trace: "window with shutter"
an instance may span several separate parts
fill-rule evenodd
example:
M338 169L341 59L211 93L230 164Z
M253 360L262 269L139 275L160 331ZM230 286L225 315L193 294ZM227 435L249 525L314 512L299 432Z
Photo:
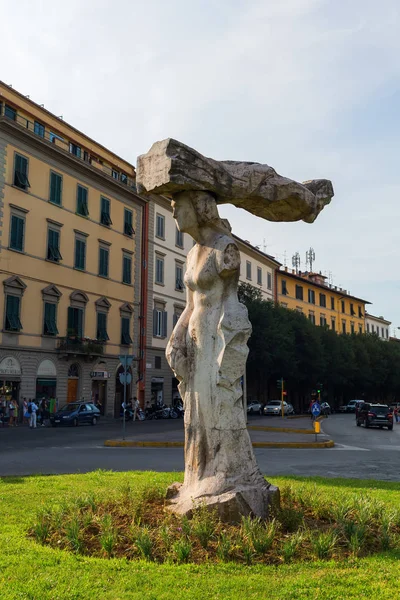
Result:
M262 285L262 269L259 267L257 267L257 283L258 285Z
M156 217L156 236L162 239L165 239L165 219L163 215L157 214Z
M130 335L130 319L126 317L122 317L121 320L121 345L128 345L132 343L132 339Z
M267 287L270 291L272 288L272 277L271 273L267 273Z
M176 227L176 241L175 243L177 247L182 248L184 247L184 243L183 232L179 231L178 227Z
M102 197L101 200L101 216L100 220L101 224L108 226L112 225L112 221L110 215L110 201L106 198Z
M133 223L133 212L127 209L124 209L124 234L130 236L132 236L135 232L132 225Z
M131 257L124 254L123 259L123 283L130 284L131 284L132 261Z
M60 236L59 231L54 230L49 228L48 233L48 240L47 259L55 262L59 262L62 258L59 248L59 238Z
M49 201L59 206L61 205L62 189L62 176L54 172L50 172L50 188Z
M175 289L179 291L183 291L184 289L183 274L183 268L181 264L176 264L175 267L175 274L176 282Z
M77 269L81 270L85 270L86 250L86 243L84 240L76 238L75 243L75 256L74 267Z
M5 325L5 329L9 331L14 331L18 332L22 329L22 325L20 319L20 298L16 296L7 295L6 300L6 308Z
M109 271L109 252L108 248L100 247L99 252L99 275L103 277L108 277Z
M72 307L68 307L68 316L67 335L69 336L81 338L83 337L83 309Z
M27 175L28 171L28 159L18 154L15 154L14 170L14 174L13 185L21 189L26 190L30 185Z
M88 193L87 189L82 186L78 184L77 187L77 214L81 215L82 216L89 216L88 203Z
M45 126L41 123L37 121L35 121L34 124L34 133L39 136L43 138L44 138L45 134Z
M56 313L57 307L55 303L51 303L45 302L44 307L44 322L43 331L44 335L51 335L53 336L58 334L58 331L56 323Z
M24 248L24 237L25 219L16 215L12 215L11 218L10 244L10 248L23 252Z
M6 104L5 105L5 110L4 112L5 116L12 120L16 121L17 113L17 111L12 107Z
M156 256L156 264L155 283L161 284L164 284L164 258L160 257L161 256Z
M105 313L98 312L97 315L97 340L102 341L108 341L109 337L107 333L107 314Z

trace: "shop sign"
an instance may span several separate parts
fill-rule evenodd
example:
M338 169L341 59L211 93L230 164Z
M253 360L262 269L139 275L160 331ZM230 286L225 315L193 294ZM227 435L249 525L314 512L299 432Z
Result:
M146 363L146 367L147 369L151 369L152 367L152 363Z
M18 360L15 358L10 356L4 358L0 363L0 375L21 375L21 369Z
M91 378L102 379L107 379L111 377L110 373L106 371L92 371L90 374Z
M164 378L162 377L152 377L151 380L152 383L164 383Z
M56 378L57 376L56 368L54 364L51 360L45 359L40 364L38 368L37 377L42 377L49 378L53 377Z

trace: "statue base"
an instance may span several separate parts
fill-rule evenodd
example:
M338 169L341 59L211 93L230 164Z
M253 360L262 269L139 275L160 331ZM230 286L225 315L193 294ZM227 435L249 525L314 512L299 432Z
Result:
M215 511L217 515L223 522L236 523L241 521L242 516L252 516L267 519L270 515L271 509L279 508L280 502L280 495L279 488L265 482L265 485L243 485L218 494L202 494L196 495L196 491L192 489L185 489L183 484L175 483L168 487L166 498L167 502L167 509L181 516L185 515L191 518L195 509L200 506L205 505L211 510Z

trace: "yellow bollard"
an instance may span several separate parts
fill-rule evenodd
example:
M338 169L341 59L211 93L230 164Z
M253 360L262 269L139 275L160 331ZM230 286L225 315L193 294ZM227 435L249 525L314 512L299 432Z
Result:
M314 424L315 433L318 434L321 432L321 426L319 421L315 421Z

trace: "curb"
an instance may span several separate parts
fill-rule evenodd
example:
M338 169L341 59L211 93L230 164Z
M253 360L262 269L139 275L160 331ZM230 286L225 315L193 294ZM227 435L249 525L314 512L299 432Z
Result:
M331 448L335 446L333 440L329 440L324 442L253 442L252 446L256 448ZM152 447L156 448L175 447L184 447L184 442L177 441L175 442L137 441L107 440L103 444L108 447Z
M288 419L310 419L310 415L308 414L306 415L289 415L285 417Z
M276 432L292 433L303 434L313 434L315 433L314 429L304 429L286 428L274 427L254 426L248 426L248 429L252 430Z

